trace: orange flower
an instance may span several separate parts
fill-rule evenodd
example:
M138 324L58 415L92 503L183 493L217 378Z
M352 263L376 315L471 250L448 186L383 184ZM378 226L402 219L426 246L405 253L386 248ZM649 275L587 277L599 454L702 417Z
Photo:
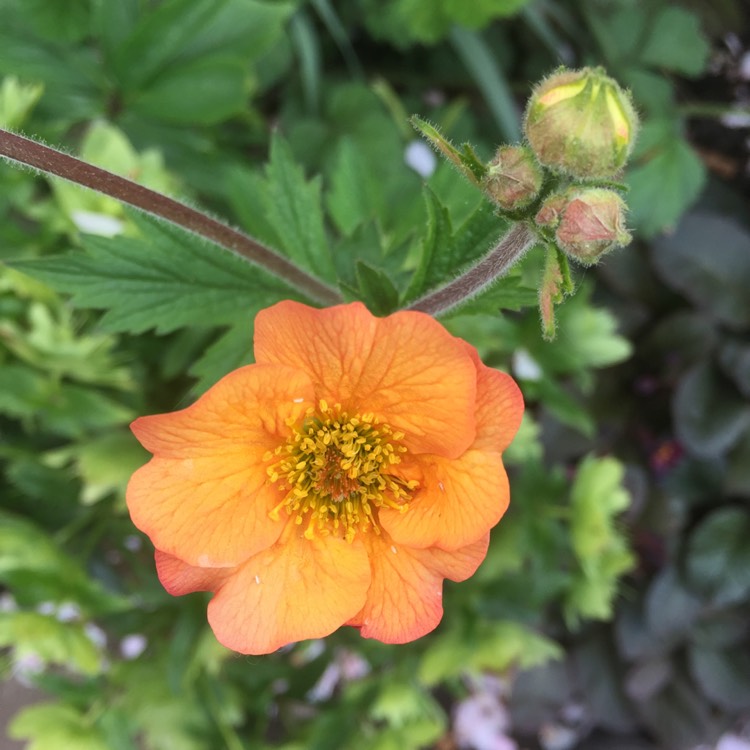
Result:
M292 641L325 636L343 624L359 627L363 636L399 644L429 633L442 618L442 579L463 580L472 575L486 554L490 530L508 508L509 492L501 455L518 429L523 409L521 394L511 377L482 365L475 350L427 315L410 311L375 319L360 302L319 310L284 301L258 314L255 325L255 363L230 373L188 408L177 412L140 418L131 425L135 435L155 457L132 476L126 495L133 522L155 543L158 577L174 596L200 590L214 591L207 617L219 641L236 652L266 654Z

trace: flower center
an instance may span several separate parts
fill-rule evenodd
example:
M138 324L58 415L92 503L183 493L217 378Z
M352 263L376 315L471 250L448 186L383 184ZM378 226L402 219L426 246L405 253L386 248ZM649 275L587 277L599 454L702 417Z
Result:
M271 512L270 517L278 521L282 507L300 525L307 519L306 538L312 538L317 530L323 534L340 533L351 543L358 531L372 530L381 533L377 522L377 509L386 506L405 512L408 508L408 501L418 482L403 480L391 473L391 468L400 463L407 449L398 442L405 436L380 422L371 414L350 416L337 404L332 408L322 399L317 411L311 408L286 442L265 456L266 460L279 459L267 467L267 472L271 482L277 483L286 496Z

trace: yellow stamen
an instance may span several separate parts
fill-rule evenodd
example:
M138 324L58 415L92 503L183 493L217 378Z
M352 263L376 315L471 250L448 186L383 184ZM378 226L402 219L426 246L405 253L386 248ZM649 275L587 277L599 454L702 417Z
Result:
M400 442L404 435L381 423L370 413L351 416L337 404L332 407L322 399L317 410L309 408L302 422L283 445L266 454L267 460L279 459L267 467L268 478L285 493L283 499L270 513L271 519L278 520L283 507L299 526L307 516L304 537L311 539L317 534L339 534L350 543L359 533L371 529L378 534L377 509L388 506L404 513L417 482L403 480L391 473L391 467L399 464L407 450Z

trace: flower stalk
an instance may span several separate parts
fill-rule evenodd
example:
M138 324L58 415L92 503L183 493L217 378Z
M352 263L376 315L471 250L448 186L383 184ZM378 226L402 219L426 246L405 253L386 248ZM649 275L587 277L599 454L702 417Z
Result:
M335 304L343 300L338 292L249 236L185 204L129 180L25 137L0 128L0 156L102 193L196 234L285 280L315 301L325 305Z
M478 263L443 287L432 292L411 304L407 309L423 312L435 316L453 309L463 302L473 297L506 273L538 240L536 233L524 222L519 222L512 227L499 241L492 251Z

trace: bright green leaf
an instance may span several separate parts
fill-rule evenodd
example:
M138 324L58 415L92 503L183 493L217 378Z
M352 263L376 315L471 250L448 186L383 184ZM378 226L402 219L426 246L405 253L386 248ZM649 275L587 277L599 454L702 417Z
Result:
M27 750L111 750L98 728L91 722L90 718L78 712L72 706L50 703L40 703L25 708L14 717L8 728L8 736L13 739L30 741L25 746Z

